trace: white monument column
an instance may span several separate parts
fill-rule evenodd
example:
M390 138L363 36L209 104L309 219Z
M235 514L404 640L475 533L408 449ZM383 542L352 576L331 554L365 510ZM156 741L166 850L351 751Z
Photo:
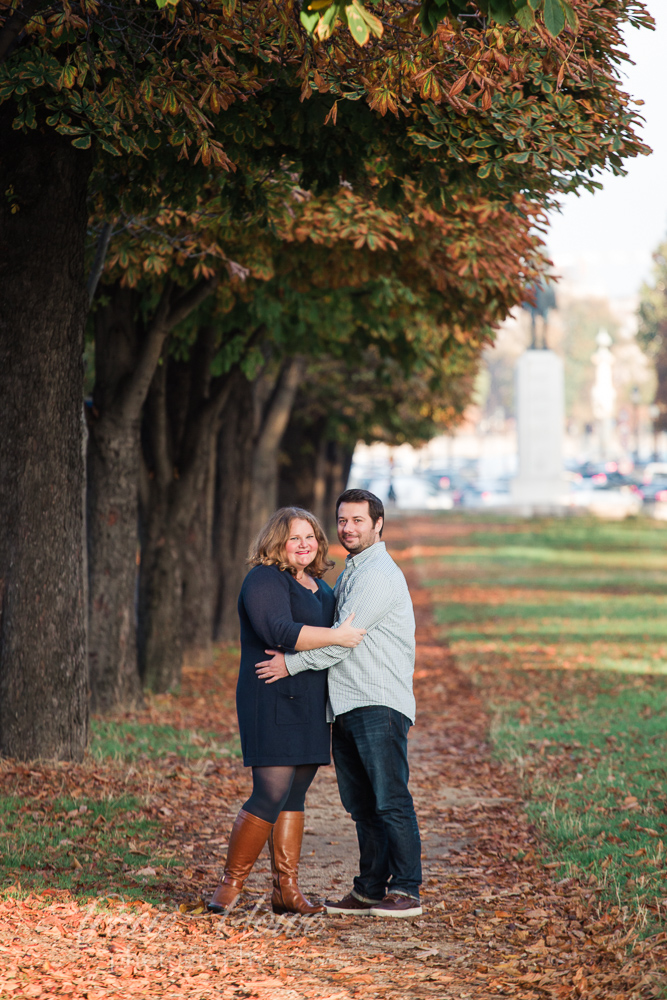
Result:
M516 502L531 504L557 503L564 494L563 460L564 412L564 377L562 360L551 350L529 349L518 360L516 375L517 429L519 469L518 476L512 483L512 497Z
M599 438L600 456L604 460L610 457L612 445L613 423L616 395L616 391L613 381L613 369L615 358L610 350L612 339L606 330L602 329L598 332L596 339L597 348L591 358L596 370L595 380L591 392L592 411L598 427Z

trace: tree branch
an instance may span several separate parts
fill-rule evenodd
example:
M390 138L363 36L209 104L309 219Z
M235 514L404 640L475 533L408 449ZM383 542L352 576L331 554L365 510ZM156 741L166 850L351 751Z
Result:
M166 388L167 358L164 356L162 365L157 365L150 387L147 400L149 415L150 441L156 481L164 489L173 479L173 465L169 451L169 432L167 411Z
M138 419L167 336L176 325L183 320L211 294L218 282L218 276L212 278L204 279L172 302L174 284L170 279L166 282L156 310L147 330L138 360L131 378L123 389L120 405L124 419Z
M25 0L24 4L20 7L8 18L0 32L0 63L4 61L11 52L28 22L40 6L41 0Z
M215 274L212 278L203 279L183 294L174 302L169 311L166 322L168 332L189 315L213 292L219 281L219 276Z
M169 278L165 284L155 313L149 325L132 375L122 389L119 401L119 406L123 420L133 420L138 419L156 369L168 331L166 323L169 312L173 284Z
M301 356L295 356L284 363L274 392L264 415L256 446L256 455L260 457L277 449L287 426L298 386L303 374L305 362Z
M92 303L99 281L103 271L109 245L113 232L113 228L110 222L106 222L103 227L98 240L95 256L91 269L87 284L88 302L90 307Z

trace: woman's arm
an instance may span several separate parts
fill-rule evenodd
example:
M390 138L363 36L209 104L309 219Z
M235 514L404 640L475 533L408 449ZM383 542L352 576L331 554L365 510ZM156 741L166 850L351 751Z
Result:
M294 647L298 651L304 651L322 648L333 645L349 648L353 648L360 644L366 634L366 629L354 628L351 623L355 613L351 613L345 621L336 628L327 628L303 625Z
M275 567L257 566L249 573L244 582L241 593L242 602L247 616L252 627L263 644L275 648L294 649L299 635L303 627L301 623L295 622L292 614L287 576Z

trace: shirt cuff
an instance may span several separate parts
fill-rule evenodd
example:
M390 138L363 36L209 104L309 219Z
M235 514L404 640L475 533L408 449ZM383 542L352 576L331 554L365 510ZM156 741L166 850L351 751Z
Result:
M303 662L299 653L289 653L285 652L285 664L288 674L292 676L308 669L308 665Z

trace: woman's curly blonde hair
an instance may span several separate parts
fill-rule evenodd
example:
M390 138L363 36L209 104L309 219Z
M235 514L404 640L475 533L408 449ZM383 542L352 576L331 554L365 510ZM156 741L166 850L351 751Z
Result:
M290 537L292 522L297 519L305 520L311 525L318 543L318 551L312 562L304 571L314 578L321 578L335 563L328 558L328 541L320 522L310 511L297 507L282 507L275 512L260 531L250 547L248 561L252 566L261 565L275 565L282 571L287 570L296 576L296 570L286 559L286 544Z

